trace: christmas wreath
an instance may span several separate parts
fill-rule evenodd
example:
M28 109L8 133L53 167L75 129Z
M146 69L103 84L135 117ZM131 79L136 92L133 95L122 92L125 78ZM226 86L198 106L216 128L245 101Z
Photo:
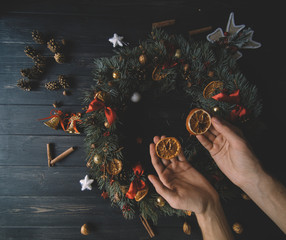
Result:
M147 219L151 219L155 223L160 215L174 215L183 216L190 213L174 209L160 196L156 192L152 185L148 182L147 175L154 172L150 159L148 148L152 138L156 134L169 133L179 141L186 157L214 186L218 191L221 197L227 198L235 194L235 188L222 174L208 153L186 129L185 122L191 110L196 109L226 119L243 128L247 128L255 122L261 111L262 105L255 86L246 80L245 76L240 71L236 60L242 55L238 50L244 48L255 48L261 45L252 40L253 31L243 25L238 26L234 24L233 14L231 14L225 31L219 28L207 36L207 41L188 39L180 35L172 35L159 28L153 28L148 38L134 47L126 46L115 50L115 56L95 59L93 76L95 82L84 94L84 102L86 106L86 112L82 117L82 125L86 134L85 141L87 156L86 160L92 176L96 180L104 198L109 197L112 205L120 208L125 218L131 219L138 213ZM123 46L122 38L115 34L114 38L110 40L115 45ZM163 110L173 108L176 112L170 122L170 115L165 116ZM199 123L200 114L196 118ZM175 133L171 131L177 129Z

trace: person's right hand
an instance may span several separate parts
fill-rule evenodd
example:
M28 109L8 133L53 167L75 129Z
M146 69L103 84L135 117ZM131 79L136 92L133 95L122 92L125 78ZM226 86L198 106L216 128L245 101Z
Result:
M212 157L218 166L225 175L236 185L240 187L244 186L246 184L250 184L256 179L258 174L263 170L258 160L250 149L240 130L227 122L214 117L212 119L212 125L208 131L203 135L197 135L197 138L200 142L210 153Z

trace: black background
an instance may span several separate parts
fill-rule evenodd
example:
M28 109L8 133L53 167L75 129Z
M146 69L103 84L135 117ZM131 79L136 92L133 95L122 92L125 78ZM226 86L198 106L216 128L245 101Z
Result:
M94 58L113 55L113 47L107 40L115 33L124 36L125 41L134 46L150 32L152 22L176 18L176 25L169 28L170 32L185 34L190 30L211 25L214 29L218 27L225 29L230 12L235 12L235 22L251 27L255 31L254 40L262 43L262 47L255 50L243 50L243 57L238 61L241 69L251 83L256 84L263 101L263 112L261 118L264 125L263 135L252 144L266 170L285 183L283 163L285 159L284 153L285 113L285 43L282 7L275 2L268 3L241 1L167 1L158 0L150 1L56 1L7 1L1 3L0 14L0 174L0 239L148 239L148 235L138 218L131 221L124 220L119 209L111 208L109 200L104 200L94 184L93 191L80 191L79 181L88 172L84 162L85 156L83 145L84 136L69 135L60 130L55 131L45 126L36 119L48 117L54 101L62 101L64 110L74 112L82 108L82 90L89 87L92 79L91 72ZM30 92L25 92L15 86L20 76L20 69L30 67L34 64L24 53L25 46L35 44L30 36L33 29L53 33L57 39L66 38L71 44L70 61L64 65L54 64L48 71L37 90ZM223 204L230 224L240 222L245 229L242 235L235 235L237 239L283 239L284 235L267 216L250 201L238 199ZM199 229L192 217L192 233L189 237L182 232L183 219L172 217L159 218L158 225L153 227L157 239L201 239ZM61 91L51 92L44 89L44 83L56 79L58 74L67 74L73 77L73 86L70 96L63 96ZM47 142L54 143L54 156L73 146L77 145L78 149L54 168L47 168L46 147ZM85 223L92 225L93 233L88 236L80 236L80 226ZM205 38L203 34L196 38Z

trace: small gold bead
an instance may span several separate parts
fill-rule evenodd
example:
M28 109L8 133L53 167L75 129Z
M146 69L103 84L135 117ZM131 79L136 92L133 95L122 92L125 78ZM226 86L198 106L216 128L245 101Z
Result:
M113 80L114 79L118 79L120 76L119 72L115 71L112 73Z
M157 206L158 205L160 207L161 207L165 206L165 202L166 203L164 198L160 196L156 199Z
M100 156L96 154L95 156L94 154L93 160L95 164L100 164L102 161Z
M104 124L105 127L108 128L110 127L110 125L107 120Z

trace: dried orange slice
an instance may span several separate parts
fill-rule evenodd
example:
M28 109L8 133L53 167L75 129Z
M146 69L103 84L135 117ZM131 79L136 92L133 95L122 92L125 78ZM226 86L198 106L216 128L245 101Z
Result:
M211 117L209 113L203 109L198 108L194 108L196 109L191 110L186 120L186 127L189 132L193 135L203 134L210 128L211 124Z
M221 81L214 81L210 82L204 89L203 92L204 99L205 97L206 99L211 98L214 92L218 89L222 90L223 86L223 82Z
M181 150L181 146L179 142L176 138L172 137L167 137L162 139L155 145L156 154L161 158L166 159L170 159L175 157L179 154Z
M135 200L138 202L142 200L147 194L149 189L148 185L146 185L145 188L137 192L135 196Z
M106 168L107 172L111 175L116 175L120 173L122 169L122 165L123 165L121 161L117 159L114 158L113 160L108 163Z

